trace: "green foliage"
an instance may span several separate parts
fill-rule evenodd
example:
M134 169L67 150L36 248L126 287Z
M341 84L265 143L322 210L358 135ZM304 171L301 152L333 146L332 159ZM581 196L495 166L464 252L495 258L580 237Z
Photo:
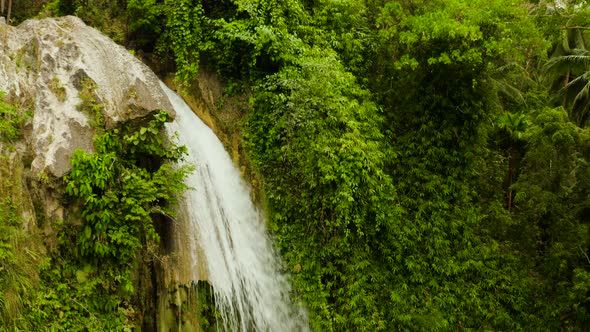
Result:
M522 172L515 186L515 205L519 213L519 223L516 231L530 240L520 242L522 249L535 259L535 271L538 275L538 281L542 285L537 289L538 295L548 300L535 304L545 318L544 324L551 323L554 329L564 324L583 327L588 321L587 311L589 305L584 284L585 277L590 269L590 263L587 258L589 246L587 217L589 184L587 176L590 170L586 158L590 134L587 130L581 130L568 120L567 114L563 108L553 109L547 108L540 112L527 132L528 148L523 161ZM564 317L568 317L566 322L560 321Z
M324 45L330 47L336 51L347 68L356 74L362 73L364 70L368 70L371 63L367 61L367 57L371 52L372 43L371 32L368 28L369 24L368 10L366 2L360 1L345 1L321 0L314 3L309 10L312 14L314 19L312 23L315 28L314 33L309 33L309 37L313 39L314 44ZM364 78L362 76L357 79Z
M511 216L504 211L503 198L493 190L503 191L504 167L501 155L488 149L488 137L501 106L516 107L514 101L505 104L500 89L510 86L501 80L508 75L500 68L526 68L520 65L531 55L543 49L543 41L524 27L534 28L523 7L511 1L419 1L415 2L390 2L384 5L375 22L380 47L375 60L384 73L375 73L369 84L379 97L388 120L385 127L396 159L388 159L388 169L395 182L402 214L400 222L389 230L389 245L386 258L393 273L389 278L392 285L388 292L391 299L389 321L398 328L443 330L456 328L513 330L525 327L524 317L530 306L532 280L518 267L525 264L502 235L490 231L504 231L512 225Z
M177 161L185 151L184 147L170 148L164 144L165 139L160 133L164 123L170 120L168 115L161 111L145 126L138 129L124 128L121 133L117 128L96 138L95 143L96 153L89 154L82 150L77 150L72 160L72 171L65 177L67 194L83 203L82 216L86 222L77 239L81 256L103 259L110 259L124 265L128 263L135 257L137 250L148 241L159 241L152 222L152 215L159 213L170 214L165 208L166 204L174 200L175 194L184 190L183 180L187 170L183 169L175 170L168 162L158 166L150 165L150 160L157 159L171 161Z
M30 325L36 330L48 329L54 331L131 331L133 326L133 308L122 294L117 293L114 280L119 276L113 274L112 270L89 265L78 265L63 259L54 259L51 263L47 262L42 266L41 275L43 282L31 300L25 313ZM71 251L67 247L69 243L61 242L61 249L65 252Z
M523 139L524 133L529 123L525 114L521 114L503 113L498 117L497 122L498 128L506 132L510 138L515 141Z
M0 332L3 328L18 327L26 327L28 323L24 321L21 313L26 305L28 305L32 293L31 289L35 286L38 276L37 266L39 258L38 254L32 249L31 236L22 230L22 225L11 225L4 220L0 226L1 235L0 238Z
M585 330L589 323L590 265L588 241L590 174L587 162L589 134L584 127L589 115L586 41L590 15L585 1L555 1L418 0L408 1L262 0L102 1L59 0L62 13L76 13L109 34L105 22L127 22L127 43L146 52L149 59L174 70L182 81L190 81L202 65L221 74L234 94L242 87L253 87L250 109L243 128L250 157L261 174L268 203L269 225L289 271L293 272L294 295L308 307L312 326L317 330ZM178 154L164 155L159 142L145 144L152 136L150 126L134 131L105 132L97 140L97 154L76 154L77 175L70 174L68 192L79 202L87 203L82 212L87 221L79 235L74 231L63 239L77 244L71 256L111 262L117 257L133 257L144 243L156 239L148 220L169 197L149 191L154 185L164 191L168 183L160 183L171 171L153 159L177 159ZM116 329L132 314L115 290L125 293L126 272L107 275L81 264L61 264L66 276L52 278L53 286L63 284L53 307L69 296L84 305L63 311L59 327L84 316L84 306L100 313L97 328ZM80 93L89 115L102 112L90 88ZM95 306L81 300L86 286L103 300ZM101 281L88 286L73 275L88 276ZM203 316L216 316L206 304Z
M196 288L197 298L197 320L199 324L199 331L212 332L217 331L218 323L222 319L220 314L215 307L213 290L210 284L206 281L199 281L192 287Z
M23 230L22 209L23 204L20 185L11 183L10 178L21 175L10 167L10 163L6 155L0 155L0 290L0 331L14 327L26 328L26 321L21 321L22 317L21 312L28 302L32 288L35 284L38 277L37 265L39 257L34 248L32 236Z
M16 155L6 148L8 144L19 138L20 134L20 127L26 118L20 110L0 100L0 162L0 331L5 331L21 328L26 330L27 322L22 317L21 312L28 303L31 294L31 290L36 284L38 277L38 270L39 256L34 236L27 232L24 218L26 201L28 198L24 188L24 182L20 181L23 174L23 167Z
M64 102L66 99L66 91L65 89L59 80L57 76L51 79L48 84L48 88L53 92L56 97L60 102Z
M172 58L175 64L177 77L181 82L186 82L196 76L199 65L200 53L211 47L205 38L204 25L205 20L204 13L200 0L162 1L146 1L128 0L126 12L130 22L129 29L133 37L135 46L155 50L164 59Z
M29 330L49 329L53 331L131 331L138 319L132 295L135 291L131 275L138 261L149 260L148 247L160 241L152 220L157 216L167 216L172 213L166 209L185 188L183 181L189 167L173 168L171 163L179 160L185 152L185 148L173 146L163 134L163 125L171 119L166 112L158 112L150 119L144 119L137 123L126 124L122 128L105 131L95 138L95 150L92 154L77 149L72 160L72 170L64 177L65 187L73 211L78 210L83 221L81 225L64 222L52 225L59 234L58 250L45 260L41 268L41 285L27 300L26 309L21 310ZM96 108L92 98L88 98L88 106Z
M199 51L202 47L202 22L203 12L199 1L187 0L170 1L166 4L169 6L166 25L169 39L167 41L175 57L177 72L180 79L185 81L193 77L197 74L198 66L198 57Z
M517 2L505 1L468 1L446 1L424 4L409 16L407 7L392 18L399 21L399 27L389 25L393 22L385 16L380 18L388 27L389 36L399 38L397 42L401 50L411 57L402 57L395 66L404 67L416 61L422 65L435 66L439 64L463 64L468 68L478 69L482 66L495 65L491 60L500 59L520 60L528 52L543 46L543 41L534 33L528 33L525 29L534 29L532 21L527 19L526 8ZM432 49L426 48L428 44ZM519 42L514 42L517 37Z
M20 137L21 133L21 127L28 118L28 113L22 112L16 108L7 103L2 100L4 93L0 92L0 142L5 142L12 141Z
M242 80L250 82L257 80L265 75L275 73L281 66L295 62L303 50L304 46L301 39L290 28L306 24L308 18L299 1L283 0L244 1L232 0L216 2L203 1L203 15L201 19L207 26L203 30L206 41L202 55L209 60L209 65L227 78Z
M377 271L381 266L378 243L372 243L395 215L388 208L395 196L391 180L383 171L385 155L382 143L383 136L378 129L382 118L375 104L370 101L370 95L356 84L353 76L345 72L333 53L320 49L312 49L299 59L298 66L286 67L258 88L248 123L248 145L255 162L265 177L265 187L271 207L270 225L277 234L279 247L283 250L289 266L299 266L301 272L295 275L294 284L311 310L313 325L320 330L381 329L385 323L384 308L378 305L381 296L370 282L375 278L382 278Z
M576 49L569 52L572 54L553 57L546 64L546 70L553 75L556 82L553 86L557 85L555 99L570 111L570 117L573 122L580 126L585 126L590 118L590 81L589 77L590 73L590 53L584 49Z
M46 10L55 11L53 15L75 15L79 17L88 24L100 30L115 41L120 43L124 42L127 28L126 23L124 19L125 15L125 0L57 0L52 3L48 4Z
M127 12L130 22L129 28L134 38L134 45L149 49L155 49L160 56L165 59L172 58L175 64L177 77L182 83L194 78L197 73L199 64L200 52L207 49L208 45L205 41L203 29L204 21L203 9L199 0L165 1L147 1L127 0Z
M81 103L77 107L77 109L85 113L92 119L92 126L100 131L101 131L105 124L104 117L102 113L104 107L97 99L95 94L96 84L92 79L88 78L84 78L81 83L82 87L78 94L79 99L80 97Z
M34 17L50 0L32 0L30 1L11 1L12 7L10 18L11 23L16 26L25 20ZM9 1L5 1L5 5L7 5Z
M551 56L544 66L544 77L552 92L554 105L562 105L568 112L571 120L579 126L586 126L590 114L589 110L590 99L587 92L590 87L588 83L588 71L589 67L587 46L588 31L585 27L590 24L590 8L586 5L576 5L568 1L562 6L555 8L551 15L539 15L540 19L544 26L545 33L549 35L548 38L552 44Z
M127 13L130 21L129 28L131 32L135 32L140 31L144 32L147 36L160 34L162 30L161 23L161 18L164 8L160 2L155 0L127 0ZM149 42L146 40L141 40L140 43L143 44ZM137 38L134 39L137 43Z

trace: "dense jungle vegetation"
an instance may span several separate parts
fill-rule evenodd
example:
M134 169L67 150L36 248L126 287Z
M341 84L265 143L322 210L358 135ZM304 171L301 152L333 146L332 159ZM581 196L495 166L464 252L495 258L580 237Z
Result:
M32 16L77 15L118 42L139 53L163 71L174 72L179 81L190 82L201 69L217 73L226 83L226 94L248 98L240 128L251 160L261 177L268 206L269 227L294 286L293 296L307 307L313 331L476 330L586 330L590 324L590 49L590 4L582 0L194 0L38 0L13 4L14 23ZM167 166L153 171L141 167L140 153L126 155L124 164L112 166L105 180L96 178L90 165L106 166L113 153L122 153L133 134L121 140L108 131L96 141L98 147L110 147L95 157L77 153L75 163L81 169L66 178L69 195L84 198L85 181L99 191L114 178L126 174L137 177L137 184L155 186L158 192L166 192ZM77 325L75 310L85 310L80 292L61 282L61 273L77 273L53 268L43 273L57 291L31 301L29 316L64 330ZM121 271L117 277L126 280L125 269L144 236L157 241L152 225L146 222L126 244L114 239L91 245L79 237L75 254L91 259L104 256ZM0 275L0 290L7 289L25 266L15 266L14 238L1 230L0 270L14 273ZM116 214L108 223L117 228L132 211L105 196L85 210L87 233L98 231L91 210L114 203ZM0 201L1 229L18 224L9 200ZM55 317L44 317L44 309L72 296L79 300ZM1 127L14 125L9 106L0 104ZM155 140L145 146L172 161L183 151L162 155L162 142ZM13 324L4 300L0 296L0 323ZM104 313L116 307L118 297L95 305ZM157 118L147 126L158 128L165 119ZM140 193L138 188L112 188ZM89 272L96 267L79 262ZM171 191L180 190L179 182Z

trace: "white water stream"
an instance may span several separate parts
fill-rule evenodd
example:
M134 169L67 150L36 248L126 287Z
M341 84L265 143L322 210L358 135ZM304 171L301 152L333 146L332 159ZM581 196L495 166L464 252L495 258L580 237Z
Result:
M222 316L220 330L235 331L307 331L307 320L303 311L291 304L289 297L289 286L284 277L277 272L277 260L265 233L263 220L250 199L249 190L242 180L230 157L213 131L202 122L179 96L161 83L177 113L175 121L167 126L168 134L179 133L178 143L188 148L188 162L195 165L196 169L186 182L192 189L185 194L185 204L190 221L187 231L194 242L190 247L195 281L199 276L197 271L200 266L206 266L207 279L213 288L215 303ZM207 262L197 262L203 258Z

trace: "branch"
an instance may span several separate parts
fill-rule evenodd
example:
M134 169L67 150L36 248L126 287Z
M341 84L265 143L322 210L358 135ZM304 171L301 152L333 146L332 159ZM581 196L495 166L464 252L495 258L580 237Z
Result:
M582 250L581 246L578 246L578 247L580 250L584 255L590 264L590 257L588 257L588 255Z

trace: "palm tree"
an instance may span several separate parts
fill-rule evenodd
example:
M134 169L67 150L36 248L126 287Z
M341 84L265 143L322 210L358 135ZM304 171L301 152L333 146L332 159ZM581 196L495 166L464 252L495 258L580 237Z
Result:
M553 87L557 92L555 98L561 100L561 103L568 112L572 121L582 128L587 122L590 115L590 52L582 47L569 50L570 54L557 56L550 59L545 66L547 72L552 75L554 82Z
M10 22L11 11L12 5L12 0L8 0L7 12L6 21L9 22ZM0 0L0 13L4 14L5 10L5 4L6 0Z
M530 75L524 67L515 62L511 62L493 69L488 77L488 79L494 92L496 92L497 101L508 101L520 105L524 105L526 102L523 93L534 81L529 77Z
M518 143L522 141L524 137L524 133L529 125L529 122L525 114L516 114L507 112L503 112L497 119L498 128L506 133L509 138L508 160L509 162L507 189L508 187L507 196L507 207L510 212L512 205L512 191L511 187L514 180L514 168L518 150Z
M563 106L568 112L571 121L581 127L586 125L590 117L590 52L586 47L587 42L586 37L587 32L590 28L585 26L590 22L588 11L573 11L567 21L562 33L562 42L555 49L552 56L545 65L545 72L548 76L551 82L552 90L556 92L554 96L554 100Z

